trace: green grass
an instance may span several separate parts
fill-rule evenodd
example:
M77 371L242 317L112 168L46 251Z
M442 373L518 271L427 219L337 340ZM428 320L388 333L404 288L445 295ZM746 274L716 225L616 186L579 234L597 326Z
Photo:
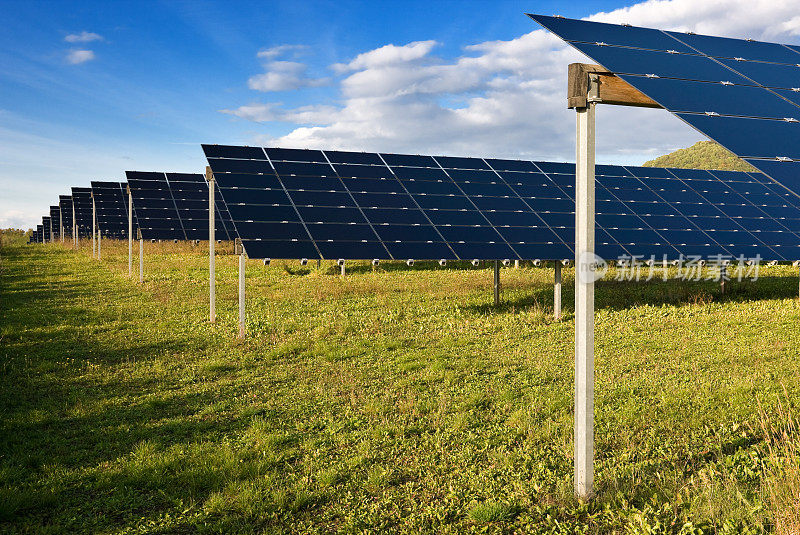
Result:
M552 321L552 269L503 268L503 305L491 307L491 270L484 266L417 264L348 265L348 277L340 278L333 263L303 267L293 263L248 261L247 340L236 341L236 258L218 256L218 323L207 323L207 260L203 246L147 243L145 285L127 278L127 245L103 242L103 262L93 260L86 243L78 253L57 244L27 246L7 236L0 252L0 531L12 533L757 533L772 531L776 513L768 491L775 458L760 419L772 420L779 402L789 410L800 393L800 312L796 269L786 266L763 268L760 281L733 283L722 298L715 282L618 282L608 279L597 284L596 343L596 499L584 504L572 498L572 270L565 270L564 321Z

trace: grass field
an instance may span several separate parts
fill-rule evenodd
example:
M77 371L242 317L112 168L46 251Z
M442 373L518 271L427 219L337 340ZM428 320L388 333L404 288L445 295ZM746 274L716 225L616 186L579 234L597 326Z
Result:
M565 269L564 321L552 321L552 268L503 268L503 306L491 307L491 271L488 267L384 264L374 271L366 264L348 266L348 277L340 278L333 263L303 268L296 262L248 263L248 339L236 341L236 257L218 256L218 324L207 323L207 250L186 244L147 244L145 285L127 278L127 245L103 242L103 261L93 260L87 243L77 252L57 244L28 246L7 236L0 250L0 531L14 533L729 533L796 532L798 439L792 416L800 390L800 314L796 268L786 266L763 268L759 281L734 283L722 298L715 282L615 282L609 278L597 284L596 343L596 500L583 504L572 498L572 270Z

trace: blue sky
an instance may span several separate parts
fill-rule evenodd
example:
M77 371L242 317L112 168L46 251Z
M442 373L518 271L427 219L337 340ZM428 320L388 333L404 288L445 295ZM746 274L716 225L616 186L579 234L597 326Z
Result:
M0 226L33 226L58 195L94 180L124 180L124 170L202 171L205 167L199 143L257 144L570 160L572 152L572 119L562 104L567 62L581 59L523 15L526 11L579 18L620 19L651 26L708 29L708 33L774 37L796 43L796 28L786 26L780 10L792 13L791 2L720 2L713 0L690 16L680 10L695 4L686 0L652 0L645 2L583 1L561 2L288 2L2 2L5 26L0 39ZM659 112L636 111L609 118L609 140L598 145L599 161L634 163L700 139L683 125Z

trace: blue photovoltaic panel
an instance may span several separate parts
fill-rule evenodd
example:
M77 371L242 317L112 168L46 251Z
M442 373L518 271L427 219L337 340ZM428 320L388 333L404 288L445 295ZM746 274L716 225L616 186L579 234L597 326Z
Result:
M72 187L72 205L74 216L73 224L77 227L78 238L91 238L92 234L92 211L91 188Z
M795 194L800 195L800 70L800 48L789 45L673 32L536 15L530 16L538 22L663 106L702 133L746 160L769 177Z
M37 225L36 235L37 237L37 243L43 243L44 239L43 229L43 225Z
M96 212L97 226L101 235L106 238L121 239L127 239L128 232L127 192L125 183L115 182L91 181L92 195ZM134 220L134 237L136 230L136 225Z
M209 189L203 174L197 174L167 173L167 178L187 240L207 240L209 235L208 202ZM220 198L215 197L216 212L215 217L215 233L217 239L230 240L236 237L226 220L230 221L229 215Z
M60 219L61 219L59 206L50 206L50 215L53 234L55 239L60 239L61 234Z
M64 236L71 238L73 226L72 221L72 197L68 195L59 195L59 205L61 216L61 222L63 226Z
M143 239L160 240L207 240L209 236L209 221L208 217L209 195L208 185L203 174L126 171L126 175L133 199L134 215ZM215 221L216 239L231 240L237 237L230 215L218 188L215 203L216 210ZM215 146L219 157L218 161L251 161L249 160L230 160L232 156L248 157L259 156L245 147ZM263 159L263 151L259 150Z
M132 196L134 213L141 238L149 240L167 240L171 239L182 240L186 239L170 189L165 173L126 171L127 182Z
M51 219L49 216L45 216L42 218L43 238L45 242L51 242Z
M317 151L307 155L298 150L266 149L264 154L298 159L294 161L268 159L258 174L223 172L233 166L218 163L219 147L204 145L217 184L249 256L273 258L418 259L560 259L573 257L575 164L391 154L375 154ZM800 237L794 232L800 219L800 199L759 174L597 165L596 250L607 260L631 255L674 259L684 255L761 257L766 260L792 260L800 258ZM226 154L245 154L228 146Z

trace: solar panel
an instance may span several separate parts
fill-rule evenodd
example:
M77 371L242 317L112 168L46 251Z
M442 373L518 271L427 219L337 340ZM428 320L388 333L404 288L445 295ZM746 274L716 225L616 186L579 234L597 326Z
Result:
M36 235L37 237L37 243L43 243L44 241L44 229L43 225L37 225Z
M215 178L248 255L255 258L431 259L561 259L573 257L575 164L432 156L335 152L287 150L203 145ZM597 165L596 251L605 259L633 256L678 258L682 255L761 257L766 260L792 260L800 258L796 220L800 220L800 200L757 174ZM244 155L260 164L256 173L221 171L247 167L222 161L235 159L218 155ZM296 160L273 160L272 155Z
M44 216L42 219L43 237L44 242L51 242L51 218L48 216Z
M71 238L73 226L72 221L72 197L68 195L59 195L59 204L61 219L61 225L62 223L65 238Z
M91 188L72 187L72 201L74 213L74 224L77 226L78 238L91 238L93 225L92 220L93 216L92 211Z
M618 76L702 133L745 160L793 193L800 195L800 99L800 48L788 45L657 30L536 15L530 15L533 19Z
M97 224L101 236L114 239L127 239L128 229L127 197L126 184L121 182L91 181L92 196L96 212ZM134 221L134 233L136 228Z
M50 215L53 235L55 239L60 239L60 206L50 206Z
M144 239L208 240L208 216L209 190L203 174L195 174L127 171L126 174L133 199L134 217ZM216 217L216 235L218 239L231 240L236 237L235 230L227 208L220 194L215 199ZM249 155L247 151L229 152L222 150L219 154L236 154L245 156Z

